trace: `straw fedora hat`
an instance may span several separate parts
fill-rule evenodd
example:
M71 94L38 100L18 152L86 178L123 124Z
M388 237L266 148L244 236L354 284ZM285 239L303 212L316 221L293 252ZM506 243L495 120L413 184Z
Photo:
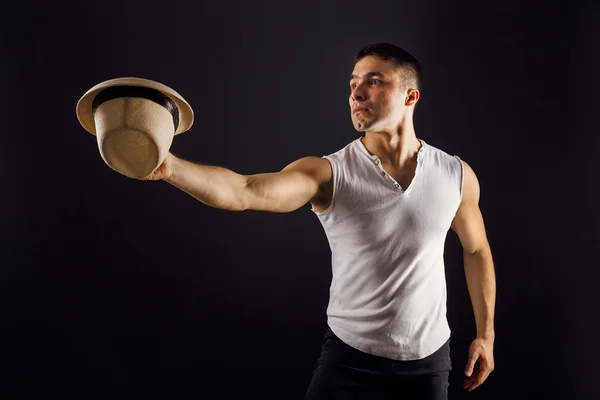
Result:
M156 81L133 77L124 77L101 82L87 91L79 100L76 107L77 118L85 130L96 136L100 153L106 164L114 170L126 176L137 179L146 177L161 165L167 155L175 135L185 132L192 126L194 117L193 110L181 95L169 87Z

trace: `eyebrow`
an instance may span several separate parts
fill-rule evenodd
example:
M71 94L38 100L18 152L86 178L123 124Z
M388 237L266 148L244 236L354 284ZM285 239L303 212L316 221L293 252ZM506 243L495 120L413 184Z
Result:
M383 73L374 71L375 72L370 72L365 75L365 78L370 78L375 76L384 77ZM350 77L350 81L351 80L359 78L357 75L352 74Z

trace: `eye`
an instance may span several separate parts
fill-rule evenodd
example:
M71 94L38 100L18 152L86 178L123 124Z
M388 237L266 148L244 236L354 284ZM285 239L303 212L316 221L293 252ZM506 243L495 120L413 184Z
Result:
M351 83L350 85L351 89L357 88L355 87L357 86L356 83Z
M370 79L370 84L372 85L379 84L381 81L377 79L372 79L371 81Z

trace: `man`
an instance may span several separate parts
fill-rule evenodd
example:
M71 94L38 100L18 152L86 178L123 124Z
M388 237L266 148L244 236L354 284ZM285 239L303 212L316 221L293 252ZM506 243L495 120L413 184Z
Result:
M358 52L351 77L349 103L355 129L366 134L329 156L301 158L278 172L243 176L225 168L194 164L169 154L163 164L146 179L167 181L209 206L232 211L251 210L291 212L308 203L324 227L332 252L332 280L327 311L328 327L306 399L381 399L385 398L446 399L451 364L449 350L450 329L446 317L446 287L443 256L445 238L450 227L457 233L464 250L464 267L477 325L477 335L470 348L463 387L470 391L482 384L494 368L493 353L494 334L495 276L492 258L479 205L479 185L476 175L467 163L436 148L417 138L413 124L414 109L420 97L421 65L412 55L394 45L380 43L364 47Z

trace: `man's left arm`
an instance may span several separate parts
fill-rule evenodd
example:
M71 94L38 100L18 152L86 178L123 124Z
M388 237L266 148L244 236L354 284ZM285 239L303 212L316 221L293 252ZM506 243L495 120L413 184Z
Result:
M473 170L467 163L463 161L464 168L463 191L461 203L452 223L451 228L458 236L463 248L465 274L476 322L477 334L469 349L469 358L465 371L466 378L462 387L471 392L485 381L494 368L493 347L495 338L494 323L494 314L496 291L496 284L494 267L490 246L488 242L483 219L479 206L480 188L478 180ZM476 362L480 368L474 372Z

